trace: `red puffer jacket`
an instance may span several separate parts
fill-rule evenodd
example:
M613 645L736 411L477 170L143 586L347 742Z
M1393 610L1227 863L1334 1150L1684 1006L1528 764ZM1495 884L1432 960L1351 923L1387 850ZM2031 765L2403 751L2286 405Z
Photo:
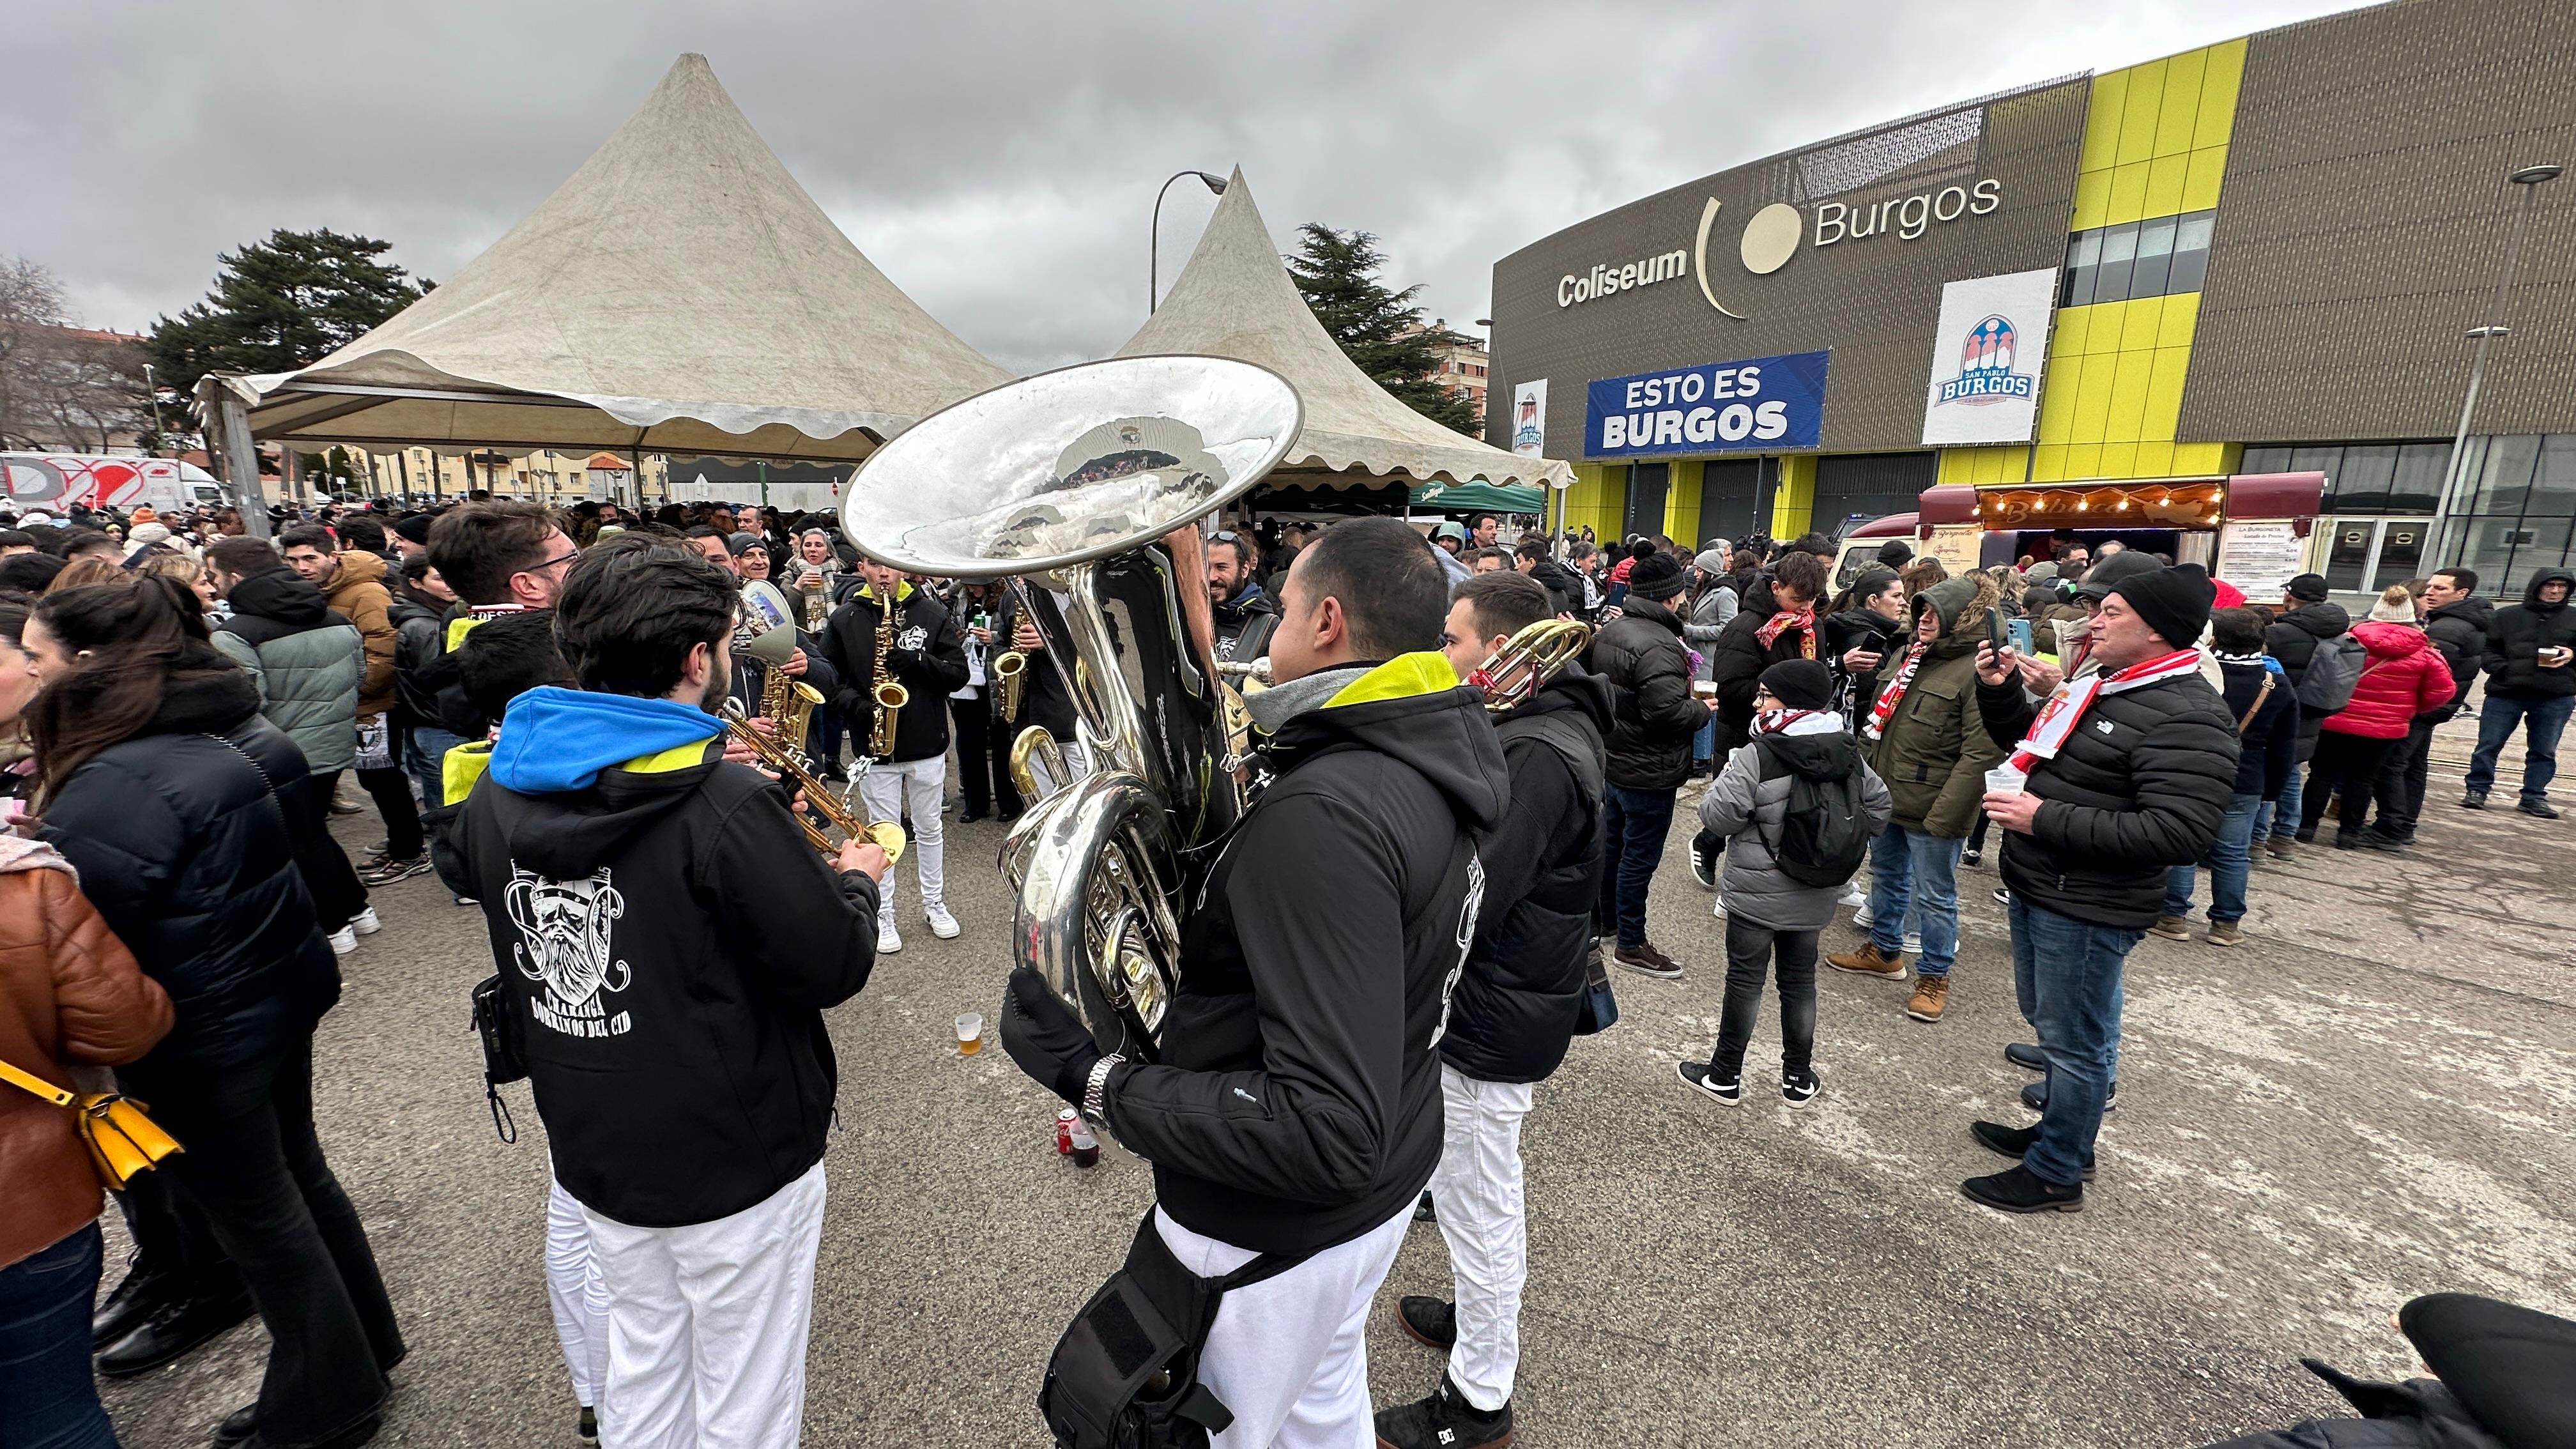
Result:
M2351 633L2366 648L2367 662L2347 708L2322 720L2324 730L2379 739L2404 738L2414 716L2447 707L2454 686L2446 663L2420 627L2367 620L2352 627Z

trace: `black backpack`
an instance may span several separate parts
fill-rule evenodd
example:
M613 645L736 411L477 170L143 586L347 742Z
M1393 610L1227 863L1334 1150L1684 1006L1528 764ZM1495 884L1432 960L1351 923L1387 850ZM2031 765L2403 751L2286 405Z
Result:
M1838 780L1816 781L1792 770L1780 760L1774 748L1776 735L1757 738L1764 781L1786 775L1791 781L1785 812L1776 838L1767 842L1779 870L1793 881L1815 888L1841 887L1851 879L1867 855L1874 833L1862 806L1861 766L1855 757L1852 768Z

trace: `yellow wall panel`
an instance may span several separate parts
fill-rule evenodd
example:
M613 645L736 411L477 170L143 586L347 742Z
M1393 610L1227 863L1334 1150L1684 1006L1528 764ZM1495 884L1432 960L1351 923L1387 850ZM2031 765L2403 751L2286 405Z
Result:
M2174 444L2162 442L2146 442L2136 444L2132 476L2146 478L2171 476Z
M2167 62L2159 59L2134 67L2122 110L2116 161L2121 164L2143 161L2155 154L2157 119L2161 106Z
M2052 322L2048 356L2052 365L2058 358L2080 354L2084 351L2093 309L2088 307L2058 309Z
M2231 138L2233 117L2237 104L2248 43L2243 37L2207 48L2205 70L2193 141L2195 149L2223 145Z
M2053 359L2041 382L2042 392L2038 423L2038 437L2043 440L2062 441L2072 434L2074 414L2082 366L2075 358Z
M2089 230L2108 223L2111 172L2108 168L2079 173L2071 221L2071 229L2076 231Z
M2143 439L2160 440L2171 439L2177 430L2178 418L2189 354L2188 348L2160 348L2150 354L2139 354L2152 359L2146 400L2138 436Z
M2228 148L2224 145L2197 149L2189 154L2179 210L2194 211L2213 209L2218 203Z
M2122 164L2113 170L2105 225L2138 219L2146 214L2145 209L2150 163L2147 159Z
M2203 90L2207 60L2207 51L2190 51L2167 59L2153 153L2161 157L2189 151L2195 144L2196 123Z
M1665 516L1662 531L1696 553L1704 463L1698 459L1672 462L1669 469Z
M2243 445L2232 443L2177 443L2174 448L2174 458L2170 476L2196 476L2232 473L2238 468Z
M2142 439L2142 426L2156 354L2153 350L2122 352L2116 359L2109 410L2101 437L2104 442L2134 442Z
M2119 442L2102 444L2096 476L2111 478L2127 478L2137 476L2135 461L2139 445L2133 442Z
M2143 204L2143 216L2171 215L2185 209L2184 200L2189 162L2188 152L2156 157L2150 163Z
M2083 478L2099 476L2101 444L2078 444L2067 447L2064 466L2060 478Z
M2121 118L2125 107L2131 72L2123 70L2097 76L2089 100L2085 137L2079 160L2079 169L2086 171L2105 170L2116 162Z
M2097 443L2104 437L2112 401L2112 384L2117 364L2117 355L2082 358L2077 369L2076 404L2068 441L2078 443Z
M1791 539L1811 529L1816 461L1815 454L1782 457L1769 532L1776 539Z
M2159 348L2187 348L2193 343L2199 293L2183 293L2167 295L2160 325L2154 335L2152 346Z
M2035 448L2031 475L2034 482L2051 482L2061 480L2066 476L2065 465L2066 446L2062 444L2041 444Z

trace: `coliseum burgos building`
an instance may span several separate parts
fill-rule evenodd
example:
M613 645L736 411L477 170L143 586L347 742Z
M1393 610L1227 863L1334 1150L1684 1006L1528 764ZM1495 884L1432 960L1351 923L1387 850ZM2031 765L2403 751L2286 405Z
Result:
M2025 86L1739 165L1585 219L1495 264L1489 441L1577 463L1560 516L1605 538L1658 531L1683 541L1841 529L1903 513L1952 561L2005 561L2057 537L2113 538L2209 563L2252 593L2310 568L2344 591L2367 591L2446 563L2475 567L2506 598L2538 569L2568 563L2576 508L2576 177L2533 180L2534 168L2576 165L2576 27L2548 0L2398 0L2111 71ZM2454 451L2478 327L2496 323L2465 445ZM2517 226L2525 229L2509 289L2498 291Z

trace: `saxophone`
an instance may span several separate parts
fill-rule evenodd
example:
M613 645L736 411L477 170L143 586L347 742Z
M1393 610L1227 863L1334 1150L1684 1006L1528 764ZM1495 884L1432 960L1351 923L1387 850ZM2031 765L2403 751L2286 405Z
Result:
M800 757L804 757L812 712L824 699L819 690L786 673L782 664L768 664L764 672L760 714L773 722L779 744Z
M873 663L875 713L867 752L872 759L882 760L889 757L894 746L899 712L908 702L908 690L889 676L887 659L896 642L896 612L899 606L899 597L880 599L881 619L876 638Z

